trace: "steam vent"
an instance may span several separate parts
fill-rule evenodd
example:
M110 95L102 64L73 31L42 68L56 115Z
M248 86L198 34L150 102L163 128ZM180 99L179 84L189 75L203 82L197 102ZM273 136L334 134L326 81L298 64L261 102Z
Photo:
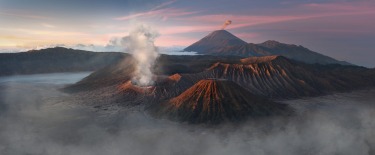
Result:
M158 117L162 117L165 115L172 119L176 119L179 121L193 123L206 123L215 124L225 120L234 121L238 121L243 119L247 116L268 116L276 114L283 114L287 108L285 105L276 103L255 95L249 92L237 84L231 81L220 79L204 79L206 80L201 80L178 96L158 105L151 107L152 114Z

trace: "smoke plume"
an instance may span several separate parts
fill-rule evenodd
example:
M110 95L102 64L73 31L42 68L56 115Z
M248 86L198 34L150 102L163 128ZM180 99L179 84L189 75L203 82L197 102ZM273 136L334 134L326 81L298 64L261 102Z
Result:
M231 24L233 22L230 20L226 20L224 24L223 24L221 29L224 30L227 26Z
M158 53L157 49L154 44L154 40L160 35L155 31L153 30L148 26L147 26L142 25L137 27L130 32L129 36L122 38L122 43L125 48L125 50L133 55L137 62L135 77L133 77L133 80L136 84L141 85L149 85L153 84L152 79L153 73L152 75L151 68L159 54Z

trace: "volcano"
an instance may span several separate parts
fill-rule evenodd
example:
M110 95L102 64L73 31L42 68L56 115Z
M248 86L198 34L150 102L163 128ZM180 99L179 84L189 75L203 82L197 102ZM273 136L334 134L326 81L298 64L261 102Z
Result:
M208 51L216 49L221 49L230 46L243 45L247 44L247 43L234 35L225 30L217 30L212 32L200 40L191 45L184 49L186 51L192 51L200 53L204 53Z
M257 116L268 116L278 114L286 114L287 109L285 105L276 103L255 95L249 92L234 82L223 79L205 79L200 81L178 96L164 103L158 104L151 108L152 114L160 117L161 116L166 115L172 119L176 119L183 122L196 123L218 123L226 120L233 121L237 121L243 119L248 115L256 117Z
M165 57L157 60L154 71L161 74L155 74L154 86L145 88L132 84L131 80L134 73L134 61L130 58L125 59L119 63L106 67L95 72L75 84L68 86L64 89L68 92L78 93L79 97L94 98L89 104L101 105L106 103L118 105L127 108L136 108L148 107L151 114L157 117L165 117L176 120L193 123L218 123L224 121L236 121L244 119L250 116L268 116L282 114L289 111L275 101L310 96L316 96L367 88L375 86L375 70L357 66L330 65L308 64L289 59L283 56L268 56L241 58L222 56L199 55L195 56L161 56ZM165 67L182 65L186 69L163 72Z
M311 50L302 46L290 44L281 43L273 40L269 40L259 44L247 43L229 32L225 30L218 30L211 33L197 42L191 45L184 49L184 51L193 51L199 54L211 55L232 56L239 56L244 57L257 56L257 57L261 56L280 55L288 58L306 63L313 64L330 64L353 65L349 63L344 61L340 61Z
M155 89L155 95L167 99L183 92L201 80L206 79L226 79L234 82L245 88L250 92L256 95L274 99L286 99L297 98L305 96L315 96L356 89L374 85L373 76L370 75L371 70L362 67L354 66L330 65L317 65L307 64L292 60L282 56L264 56L262 57L250 57L241 59L237 62L230 63L226 62L217 62L208 67L202 72L190 74L180 74L171 76L168 81L170 81L168 85L162 84L158 85Z

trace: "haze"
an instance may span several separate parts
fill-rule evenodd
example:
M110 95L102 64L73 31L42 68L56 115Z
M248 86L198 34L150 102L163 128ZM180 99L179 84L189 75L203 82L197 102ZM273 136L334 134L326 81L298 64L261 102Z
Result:
M83 104L76 97L57 91L67 84L74 83L90 73L59 73L53 74L29 75L13 77L0 77L0 153L15 155L21 154L40 155L60 154L69 155L101 155L106 154L117 155L130 154L134 155L141 154L246 154L338 154L349 155L353 154L362 155L374 153L375 138L373 128L375 127L373 103L374 99L374 90L364 90L351 93L342 93L316 98L308 98L286 101L296 109L297 115L286 120L281 118L271 118L254 121L245 122L241 124L227 123L213 127L202 125L192 125L151 118L146 113L114 107L104 111L98 111L94 108Z
M329 155L375 155L375 51L375 0L165 0L0 0L0 155L185 155L240 155L244 154L267 155L302 155L306 154Z
M161 35L155 42L156 46L171 47L184 47L189 45L213 30L220 29L224 21L229 20L234 21L226 29L248 42L259 43L268 40L275 40L286 43L301 45L313 50L332 57L362 66L375 67L374 57L375 23L375 2L368 0L320 0L314 1L302 0L281 0L263 1L259 0L253 1L244 0L228 1L224 0L190 1L175 0L123 1L118 0L106 1L95 0L89 1L83 1L67 0L63 1L53 0L35 0L31 2L27 0L1 0L0 5L0 52L14 52L53 46L63 46L98 51L115 50L105 48L112 44L113 38L120 38L129 34L132 23L143 23L149 25L158 30Z

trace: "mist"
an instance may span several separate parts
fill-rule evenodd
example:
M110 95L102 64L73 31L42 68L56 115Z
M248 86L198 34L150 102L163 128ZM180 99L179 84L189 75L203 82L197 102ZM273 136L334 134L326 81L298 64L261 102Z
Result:
M70 83L74 83L87 75L89 73L65 73L62 79L53 74L10 77L0 77L0 154L63 155L86 155L161 154L261 154L355 154L359 155L374 154L375 138L375 120L371 117L375 116L374 98L375 90L362 90L349 93L341 93L315 98L305 98L296 100L282 101L294 107L296 115L285 118L272 118L253 120L240 123L225 123L217 126L197 125L192 125L165 120L155 119L140 111L129 110L119 107L106 110L99 110L75 100L73 95L62 93L59 89Z

